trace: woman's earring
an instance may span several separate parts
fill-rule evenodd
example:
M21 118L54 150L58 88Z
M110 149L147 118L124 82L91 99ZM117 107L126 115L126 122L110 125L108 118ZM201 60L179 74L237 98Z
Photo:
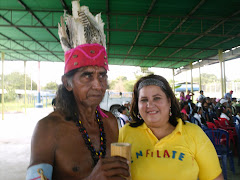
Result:
M169 116L172 116L171 107L170 108Z
M140 114L137 115L138 119L142 120L142 118Z

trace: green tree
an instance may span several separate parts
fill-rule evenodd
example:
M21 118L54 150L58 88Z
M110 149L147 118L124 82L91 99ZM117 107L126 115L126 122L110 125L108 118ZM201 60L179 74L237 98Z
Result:
M234 82L240 82L240 79L235 79Z
M10 74L4 76L4 89L8 90L4 97L6 102L12 101L15 100L16 96L15 90L18 89L25 89L25 75L18 72L14 72ZM32 83L32 90L37 90L37 84L33 81L31 82L31 78L27 75L26 76L26 88L27 90L31 90L31 83ZM2 88L1 85L0 83L0 88Z
M147 68L141 67L141 70L139 71L134 72L134 73L136 80L137 80L144 76L150 75L151 74L155 74Z
M120 76L118 77L114 80L110 81L109 85L109 89L114 90L116 90L120 92L132 92L133 90L134 82L135 84L136 80L126 80L128 79L124 76Z
M213 74L202 73L201 76L201 82L203 85L206 84L216 83L220 83L220 79L217 79L217 76ZM199 83L199 77L195 78L193 78L193 82L198 83Z
M109 89L113 90L117 90L121 92L124 92L125 91L124 82L128 81L127 80L127 77L123 76L119 76L119 77L116 78L118 79L112 80L109 84Z
M127 80L127 77L123 76L120 76L116 78L116 79L109 82L109 89L114 90L116 90L122 92L132 92L133 90L134 85L138 79L139 79L144 76L151 74L153 74L153 72L149 71L148 68L141 68L141 70L134 73L135 77L136 80Z
M131 80L124 82L125 91L128 92L133 92L134 85L136 81L137 80Z
M42 88L45 90L53 90L57 91L58 87L58 84L55 82L50 82L46 84L47 85Z
M5 88L8 89L6 88L19 89L24 89L25 87L25 75L18 72L14 72L10 74L4 76ZM26 88L27 90L31 90L31 79L27 74L26 76ZM32 83L32 90L37 90L37 85L33 80Z
M7 93L4 95L4 101L9 102L15 100L16 96L17 96L15 92L15 89L13 87L9 86L6 88Z

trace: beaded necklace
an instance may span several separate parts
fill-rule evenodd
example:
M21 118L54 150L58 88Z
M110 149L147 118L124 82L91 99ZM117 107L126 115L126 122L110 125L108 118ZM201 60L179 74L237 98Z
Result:
M92 158L94 162L94 164L95 166L100 158L104 158L106 154L106 141L104 129L103 124L103 122L99 116L99 114L97 110L96 111L96 118L99 125L100 137L100 150L98 151L96 151L91 142L90 137L89 137L87 132L85 128L82 123L82 121L78 119L78 122L77 120L76 124L79 128L79 130L81 133L85 143L90 151L91 153Z

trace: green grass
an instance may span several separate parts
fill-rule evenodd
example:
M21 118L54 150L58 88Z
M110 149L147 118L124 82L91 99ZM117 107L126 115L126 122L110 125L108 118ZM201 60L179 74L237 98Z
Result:
M18 100L10 102L4 102L4 110L5 114L7 112L25 112L25 106L24 101L25 100L21 99L19 100ZM33 108L35 107L34 102L31 102L26 104L26 108ZM50 99L47 103L47 107L50 107L51 105ZM46 107L46 101L43 101L45 102L41 102L43 103L43 107ZM2 102L0 105L1 112L2 114Z
M4 112L24 112L25 106L25 104L23 103L10 102L6 102L5 104L4 102ZM26 104L26 108L33 108L34 106L34 104ZM2 111L2 103L0 106L0 107Z

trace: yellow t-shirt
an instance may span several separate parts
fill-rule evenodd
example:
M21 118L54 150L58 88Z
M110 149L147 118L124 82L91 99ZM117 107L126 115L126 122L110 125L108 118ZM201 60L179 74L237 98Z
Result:
M199 177L200 180L212 180L219 176L222 171L219 162L219 160L213 145L201 128L194 124L190 123L183 124L182 120L178 118L178 124L173 132L160 140L158 140L149 128L144 124L138 127L130 127L129 124L120 129L119 142L124 142L132 144L131 155L132 155L131 172L132 180L176 180L195 180Z

